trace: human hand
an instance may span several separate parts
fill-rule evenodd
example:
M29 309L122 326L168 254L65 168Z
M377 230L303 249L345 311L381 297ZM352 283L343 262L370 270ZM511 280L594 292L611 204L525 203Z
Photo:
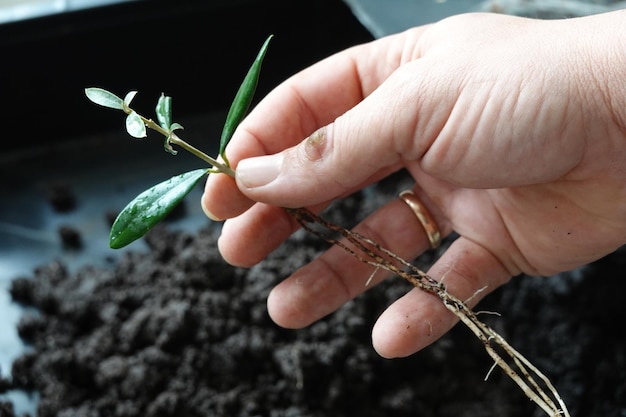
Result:
M433 215L443 236L455 231L460 235L428 272L434 279L444 278L448 292L474 303L516 274L549 275L577 267L604 256L626 242L626 11L576 19L544 21L485 14L461 15L351 48L321 61L284 82L259 103L239 127L226 151L237 172L236 184L230 177L214 175L209 178L201 204L212 218L226 219L218 246L225 259L234 265L250 266L260 261L294 231L298 224L281 207L308 207L318 212L332 200L351 193L404 167L416 178L415 192ZM268 312L279 325L291 328L303 327L324 316L365 290L372 269L334 246L275 287L268 298ZM407 356L442 336L457 321L436 298L415 289L389 307L373 328L373 345L383 357ZM357 226L357 230L406 259L413 259L429 247L427 239L413 212L399 199L386 204ZM386 277L379 272L373 280L377 283Z

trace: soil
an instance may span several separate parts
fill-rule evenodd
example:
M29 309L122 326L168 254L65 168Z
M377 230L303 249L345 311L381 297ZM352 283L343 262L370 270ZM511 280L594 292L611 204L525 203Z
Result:
M384 308L411 288L399 278L390 279L353 300L333 314L303 330L280 329L267 316L265 300L271 287L321 252L327 245L300 230L258 266L246 270L226 265L215 248L220 224L209 223L195 233L178 231L163 223L145 238L150 251L130 251L111 267L86 266L71 274L60 260L39 266L31 276L14 279L11 290L13 299L29 308L19 325L20 336L34 348L14 362L11 381L0 380L0 392L10 388L39 392L38 417L232 416L311 417L331 416L398 417L544 416L498 369L484 381L491 364L480 343L460 324L436 343L409 358L386 360L377 355L370 344L371 326ZM623 329L626 298L626 251L621 250L582 269L547 278L519 276L484 300L477 309L501 312L501 317L483 317L552 379L574 416L626 417L626 339ZM405 185L406 177L399 175L335 204L323 217L341 225L351 225L396 195ZM426 269L455 237L449 237L438 251L429 252L415 261ZM7 402L0 404L0 417L13 417L13 406Z
M68 225L62 225L58 227L57 231L63 246L66 249L81 249L83 245L80 231L76 228L72 226Z
M64 182L53 182L46 185L45 190L47 199L54 210L60 213L69 212L76 208L76 197L70 185Z

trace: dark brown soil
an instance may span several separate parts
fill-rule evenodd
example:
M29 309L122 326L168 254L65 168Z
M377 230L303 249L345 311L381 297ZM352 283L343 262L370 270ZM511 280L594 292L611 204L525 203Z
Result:
M370 329L381 311L410 288L402 279L391 279L350 302L334 314L308 328L296 331L280 329L268 318L265 300L273 285L319 253L326 245L300 231L262 263L248 270L227 266L215 249L220 225L209 224L192 234L158 226L146 239L151 251L127 253L113 268L87 266L72 274L58 261L37 268L31 277L16 278L11 289L14 299L39 311L25 316L19 326L20 335L35 348L14 362L11 382L4 385L40 392L38 417L265 416L459 417L488 416L526 417L543 415L499 370L492 373L486 382L482 381L492 364L478 341L460 324L437 343L408 358L391 360L380 359L371 346ZM478 308L501 312L502 316L484 318L552 379L569 406L572 417L626 417L626 334L623 329L626 316L626 253L622 250L585 268L550 278L519 277L484 300ZM339 224L350 225L396 194L398 185L392 180L347 199L324 216ZM0 417L13 416L11 404L0 404ZM438 254L433 252L417 261L427 267Z
M64 248L77 250L82 248L83 244L80 231L73 226L65 225L61 225L57 230L61 241Z
M55 211L62 213L72 211L76 206L76 198L70 185L62 182L55 182L47 184L45 191L48 201Z

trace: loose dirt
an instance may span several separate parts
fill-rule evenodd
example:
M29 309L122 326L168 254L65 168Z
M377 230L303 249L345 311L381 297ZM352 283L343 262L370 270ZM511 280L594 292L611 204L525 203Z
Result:
M246 270L227 265L215 249L220 225L209 223L195 233L176 231L164 224L146 236L149 252L131 251L110 267L86 266L71 274L61 261L39 266L32 275L14 280L11 290L14 299L29 308L19 326L20 336L34 348L14 362L11 381L0 381L0 391L15 388L40 392L38 417L266 416L277 417L363 416L368 417L434 417L539 416L543 415L498 369L483 381L492 364L480 344L461 324L431 346L408 358L389 360L379 357L371 347L370 330L382 310L411 288L402 279L393 278L358 297L333 314L303 330L288 330L277 327L267 316L265 300L272 286L320 253L326 244L300 231L259 265ZM500 312L501 318L487 315L483 317L553 380L574 416L626 417L626 335L623 329L626 318L626 253L621 250L581 270L546 278L519 276L484 300L476 309ZM395 177L336 204L324 217L338 224L350 225L396 195L405 179ZM426 268L440 255L440 251L423 255L417 263ZM0 404L0 417L14 416L11 403Z

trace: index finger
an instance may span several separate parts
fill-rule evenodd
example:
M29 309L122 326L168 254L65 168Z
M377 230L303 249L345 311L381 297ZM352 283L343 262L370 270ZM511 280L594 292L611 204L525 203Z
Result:
M290 77L271 92L257 105L238 127L226 151L229 159L235 168L240 160L251 157L277 153L298 143L318 129L328 124L360 102L373 91L394 71L405 61L416 58L405 53L406 42L414 43L426 27L421 27L413 30L386 37L339 52ZM254 203L239 192L234 181L224 175L213 175L208 178L203 199L203 206L213 217L223 219L233 217L247 210Z

